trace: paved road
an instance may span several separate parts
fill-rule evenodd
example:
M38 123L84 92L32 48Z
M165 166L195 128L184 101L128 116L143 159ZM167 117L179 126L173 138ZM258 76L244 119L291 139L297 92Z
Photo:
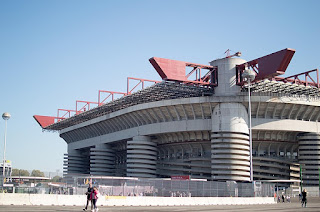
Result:
M150 211L163 212L191 212L189 211L202 212L216 211L225 212L241 212L254 211L263 212L267 211L288 212L320 212L320 198L310 198L308 203L307 208L301 208L301 204L296 201L289 203L281 203L269 205L248 205L232 206L228 205L222 206L185 206L163 207L165 206L157 207L105 207L99 206L99 212L108 212L112 211L119 212L146 212ZM82 211L82 207L76 206L14 206L0 206L0 211L11 212L29 212L33 211L40 212L52 212L56 211L65 212Z

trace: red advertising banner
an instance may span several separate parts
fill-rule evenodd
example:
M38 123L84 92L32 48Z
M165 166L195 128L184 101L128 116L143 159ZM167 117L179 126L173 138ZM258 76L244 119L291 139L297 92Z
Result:
M171 176L171 180L190 180L190 175L184 175L182 176Z

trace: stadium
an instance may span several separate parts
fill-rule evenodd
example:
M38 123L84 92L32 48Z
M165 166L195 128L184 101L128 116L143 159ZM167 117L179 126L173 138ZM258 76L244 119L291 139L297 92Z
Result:
M154 57L149 60L162 79L162 82L135 78L128 78L127 92L122 92L99 90L98 102L77 101L76 110L58 109L57 116L34 115L35 119L45 131L58 131L68 146L68 151L65 155L64 172L65 176L76 175L110 176L144 178L168 178L174 176L197 178L213 181L252 181L271 181L298 182L302 171L303 186L319 186L320 150L320 98L318 69L313 70L290 76L286 70L295 52L293 49L285 49L247 62L239 57L241 53L229 54L224 58L214 60L206 65ZM146 83L152 83L147 88ZM285 73L288 77L282 77ZM133 87L132 82L137 83Z

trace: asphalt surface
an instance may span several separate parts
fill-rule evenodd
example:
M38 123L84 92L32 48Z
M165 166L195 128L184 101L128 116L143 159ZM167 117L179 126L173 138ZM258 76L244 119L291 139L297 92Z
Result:
M306 208L302 208L300 203L296 199L291 203L283 203L264 205L237 205L203 206L174 206L166 207L168 206L146 207L141 207L133 206L129 207L111 206L113 207L101 206L99 208L99 212L107 212L113 211L117 212L121 211L126 212L138 212L136 211L143 212L151 211L166 212L191 212L189 211L202 212L216 211L225 212L236 212L257 211L262 212L266 211L289 212L302 212L300 211L309 212L320 212L320 198L309 198L308 203ZM33 211L40 212L51 212L58 211L65 212L82 211L83 207L75 206L13 206L15 205L6 206L0 205L0 211L11 212L29 212Z

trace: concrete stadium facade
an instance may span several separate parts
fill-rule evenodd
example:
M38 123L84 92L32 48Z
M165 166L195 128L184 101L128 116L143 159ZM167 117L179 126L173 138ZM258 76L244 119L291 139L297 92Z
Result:
M224 58L212 61L210 65L218 67L218 86L213 89L201 90L197 86L165 81L120 99L137 97L136 103L127 107L90 118L90 110L79 115L88 118L84 121L59 128L60 136L68 143L68 152L65 156L65 175L80 174L135 177L144 178L169 177L179 175L189 175L193 178L200 178L212 180L250 181L250 146L248 108L249 104L248 92L245 87L236 85L236 66L247 62L239 58ZM262 80L253 84L251 100L253 173L253 180L299 180L300 164L304 169L303 182L305 186L318 186L319 182L320 154L320 109L319 90L296 85L266 80ZM198 90L175 98L165 97L168 93L181 93L181 89L190 89ZM139 95L144 97L149 96L160 96L154 100L139 102ZM114 101L110 107L116 107L117 101ZM60 123L68 122L67 118ZM104 110L102 105L100 111Z

